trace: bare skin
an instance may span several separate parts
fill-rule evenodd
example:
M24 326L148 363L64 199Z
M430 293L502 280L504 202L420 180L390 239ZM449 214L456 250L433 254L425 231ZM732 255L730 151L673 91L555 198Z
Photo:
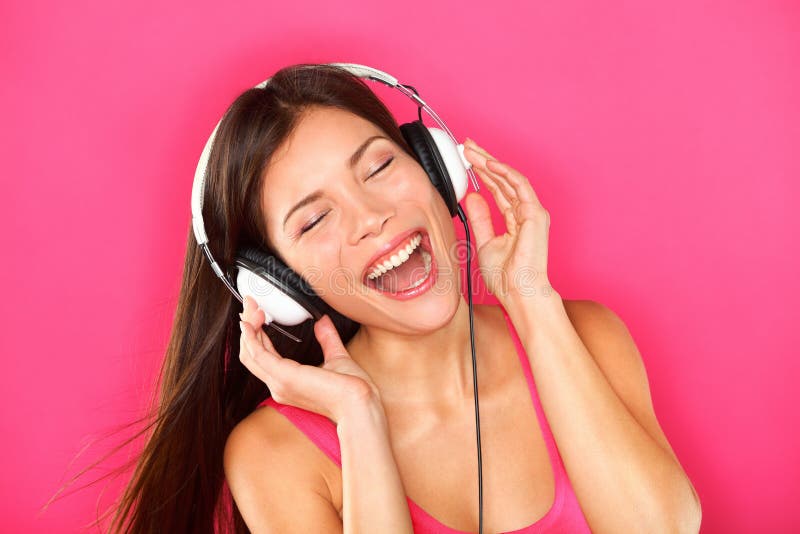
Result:
M367 137L383 133L372 124L340 110L318 109L306 115L266 172L263 203L269 240L291 268L300 273L312 267L322 272L314 288L336 308L363 325L345 349L379 391L388 424L390 442L406 495L439 521L458 530L471 530L477 524L478 484L472 367L467 300L456 290L433 290L423 297L401 302L370 293L330 291L343 283L331 274L348 270L355 281L378 246L405 229L421 224L428 230L440 270L439 287L460 288L456 262L449 250L455 239L452 219L418 163L393 143L377 140L363 158L364 167L372 170L392 154L395 159L386 174L367 180L357 174L353 183L337 164ZM503 532L527 526L545 515L554 501L554 476L524 374L500 307L493 305L474 305L474 315L481 423L484 493L484 525L486 532ZM250 415L265 432L264 441L282 440L297 454L292 463L319 473L315 490L329 500L342 517L342 470L273 407L262 407ZM283 224L284 215L297 200L317 188L329 194L295 213ZM298 231L319 218L316 226L303 235Z
M399 480L393 479L390 499L395 512L404 507L403 493L446 526L459 530L476 531L478 503L473 390L467 302L459 291L458 262L449 252L455 240L452 219L418 163L390 140L375 141L357 166L348 166L348 155L366 139L383 133L367 121L341 110L321 109L307 114L266 171L263 201L268 240L291 268L302 275L314 269L313 289L339 311L362 325L347 347L333 343L331 322L318 322L314 330L329 359L324 370L293 365L266 344L261 370L245 357L242 361L274 390L270 381L291 378L294 404L333 417L344 414L343 389L377 391ZM545 443L518 356L499 307L475 305L475 316L484 482L484 527L487 532L504 532L528 526L545 515L554 502L554 478ZM634 441L639 448L641 479L633 489L667 481L671 485L643 503L662 514L657 518L667 529L673 510L689 510L677 461L654 416L641 358L617 318L591 301L560 301L583 344L569 351L590 356L597 362L577 361L595 395L618 400L606 404L609 421L636 414L636 424L615 427L617 442ZM491 240L493 234L485 201L467 197L468 216L476 236L479 260L511 274L531 266L544 276L546 233L550 215L535 205L532 191L508 197L512 182L525 183L518 175L502 183L488 174L504 167L473 151L470 156L506 217L508 233ZM441 276L441 287L403 302L364 289L361 276L374 253L397 234L421 226L428 233ZM343 502L342 471L298 429L271 407L264 407L247 417L267 447L281 442L281 462L298 472L342 518ZM664 463L664 451L674 459L668 480L647 470L652 457ZM594 505L592 521L604 526L615 510ZM288 209L313 190L322 191L318 199L291 213ZM240 466L258 465L261 440L256 442ZM592 482L573 459L569 478ZM243 318L257 329L264 320L262 312ZM250 352L257 351L252 328L244 326ZM362 507L361 515L374 516L376 507ZM501 302L515 302L489 287ZM564 399L587 411L575 396ZM516 322L522 312L506 307ZM565 426L563 415L550 421ZM526 333L539 321L527 321ZM608 521L615 530L621 522Z
M517 353L499 306L475 304L474 310L482 443L484 508L484 527L486 532L506 532L530 525L545 515L554 502L554 477L546 446ZM469 366L468 387L457 402L451 397L442 396L438 401L420 401L411 397L383 403L390 429L390 439L396 462L408 497L443 524L458 530L474 530L478 505L477 457L472 388L471 355L468 346L463 361ZM318 473L318 489L342 515L342 470L286 418L271 407L264 406L248 416L271 428L271 440L277 432L297 451L296 460ZM582 310L579 302L565 300L565 305L576 322ZM355 352L352 343L347 345L351 354Z
M546 514L554 500L554 479L548 455L522 368L500 308L492 305L474 305L475 332L481 424L485 532L507 532L529 525ZM421 400L410 395L384 405L390 425L392 446L407 495L427 512L444 524L458 530L473 531L478 509L478 474L471 364L471 355L467 346L464 356L464 363L470 367L464 389L447 396ZM458 378L452 377L453 387L457 386Z

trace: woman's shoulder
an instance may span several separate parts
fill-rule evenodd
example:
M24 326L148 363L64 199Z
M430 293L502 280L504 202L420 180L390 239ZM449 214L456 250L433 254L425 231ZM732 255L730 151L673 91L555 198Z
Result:
M290 451L296 450L295 445L299 438L298 431L295 426L273 406L269 404L261 404L235 426L228 439L247 442L251 445L262 445L268 448L270 452L275 453L286 449Z
M261 480L266 485L274 489L278 485L285 487L287 479L318 491L323 495L330 494L327 482L327 468L325 464L327 457L296 427L282 414L272 406L268 404L257 408L234 427L225 442L224 459L226 479L241 479L245 485Z

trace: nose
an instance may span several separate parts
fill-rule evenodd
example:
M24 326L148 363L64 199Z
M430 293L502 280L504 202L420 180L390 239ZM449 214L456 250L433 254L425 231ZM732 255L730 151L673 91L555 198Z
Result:
M385 223L395 212L388 199L380 198L376 198L375 195L367 195L363 193L355 193L351 197L347 207L349 213L349 217L352 222L349 228L351 228L348 240L351 245L356 245L360 240L369 235L378 236L382 231Z

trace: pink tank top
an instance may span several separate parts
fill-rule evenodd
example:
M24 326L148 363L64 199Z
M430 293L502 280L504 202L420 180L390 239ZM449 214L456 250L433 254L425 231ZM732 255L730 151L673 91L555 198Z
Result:
M547 448L555 481L555 499L549 511L533 524L504 534L562 533L592 533L580 507L566 472L555 441L539 400L528 359L518 335L506 310L501 307L513 340L530 390L531 396ZM271 405L297 427L341 468L341 454L335 424L325 416L303 409L279 403L268 397L258 406ZM438 521L413 501L407 497L411 517L415 534L470 534L446 526Z

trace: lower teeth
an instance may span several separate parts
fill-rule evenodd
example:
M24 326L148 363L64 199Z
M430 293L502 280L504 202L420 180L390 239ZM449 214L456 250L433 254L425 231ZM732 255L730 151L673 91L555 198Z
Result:
M398 291L407 291L411 289L415 288L422 284L428 277L430 273L431 267L431 257L429 253L423 249L420 249L420 253L423 259L424 264L425 268L425 275L417 281L410 286L406 288ZM379 290L383 291L382 283L381 285L380 281L380 277L376 281L376 285Z
M430 255L424 250L420 250L424 262L425 268L425 275L419 280L407 288L406 290L414 288L422 284L428 277L430 273L431 263L431 259Z

